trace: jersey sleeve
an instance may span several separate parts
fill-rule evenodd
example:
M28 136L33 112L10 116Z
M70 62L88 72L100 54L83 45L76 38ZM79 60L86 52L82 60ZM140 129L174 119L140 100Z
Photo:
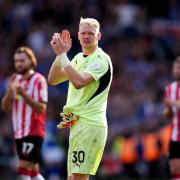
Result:
M98 80L108 71L109 65L108 59L104 57L98 57L96 58L90 62L84 71L85 72L91 74L96 81Z
M48 102L48 93L47 90L48 92L47 87L47 83L45 79L46 78L40 78L37 85L38 87L38 100L41 102Z

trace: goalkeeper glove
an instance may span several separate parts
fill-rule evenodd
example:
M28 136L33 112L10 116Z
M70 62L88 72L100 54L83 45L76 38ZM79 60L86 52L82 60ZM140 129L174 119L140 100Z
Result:
M69 113L68 115L64 113L60 113L60 115L63 121L60 122L57 126L58 129L70 127L71 126L78 121L78 116L72 113Z

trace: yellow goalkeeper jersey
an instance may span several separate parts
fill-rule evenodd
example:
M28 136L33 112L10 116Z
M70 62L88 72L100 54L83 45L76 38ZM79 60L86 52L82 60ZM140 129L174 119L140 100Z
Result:
M66 108L71 112L79 116L79 121L85 121L92 124L99 126L107 127L106 113L107 103L108 96L111 83L113 70L111 60L109 56L100 48L97 48L96 51L86 57L83 56L83 53L79 53L75 56L71 62L72 66L79 72L81 73L85 72L91 74L94 79L94 81L80 89L76 89L70 81L69 80L69 85L66 105L65 105L64 109L67 109Z

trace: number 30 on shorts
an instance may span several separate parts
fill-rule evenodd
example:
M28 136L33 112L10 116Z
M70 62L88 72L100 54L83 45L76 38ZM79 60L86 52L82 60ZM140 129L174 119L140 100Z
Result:
M73 155L72 162L75 163L80 162L78 163L83 163L84 161L85 156L85 152L83 151L73 151Z

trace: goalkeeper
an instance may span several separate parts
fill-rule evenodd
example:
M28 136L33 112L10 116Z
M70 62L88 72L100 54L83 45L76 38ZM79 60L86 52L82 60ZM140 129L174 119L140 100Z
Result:
M78 38L83 51L79 53L70 61L67 56L67 52L70 50L72 42L71 43L70 31L64 30L60 33L54 33L51 42L51 46L56 55L56 57L50 69L48 77L48 81L50 85L56 85L67 80L69 81L69 85L66 105L64 106L63 111L60 115L62 116L62 120L58 126L58 128L63 128L70 127L69 147L68 154L68 180L87 180L90 175L95 175L96 172L102 157L107 136L107 127L106 112L107 100L111 82L112 80L112 66L110 57L100 48L98 46L98 41L101 39L100 26L98 21L92 18L87 18L85 19L81 18L79 26Z

